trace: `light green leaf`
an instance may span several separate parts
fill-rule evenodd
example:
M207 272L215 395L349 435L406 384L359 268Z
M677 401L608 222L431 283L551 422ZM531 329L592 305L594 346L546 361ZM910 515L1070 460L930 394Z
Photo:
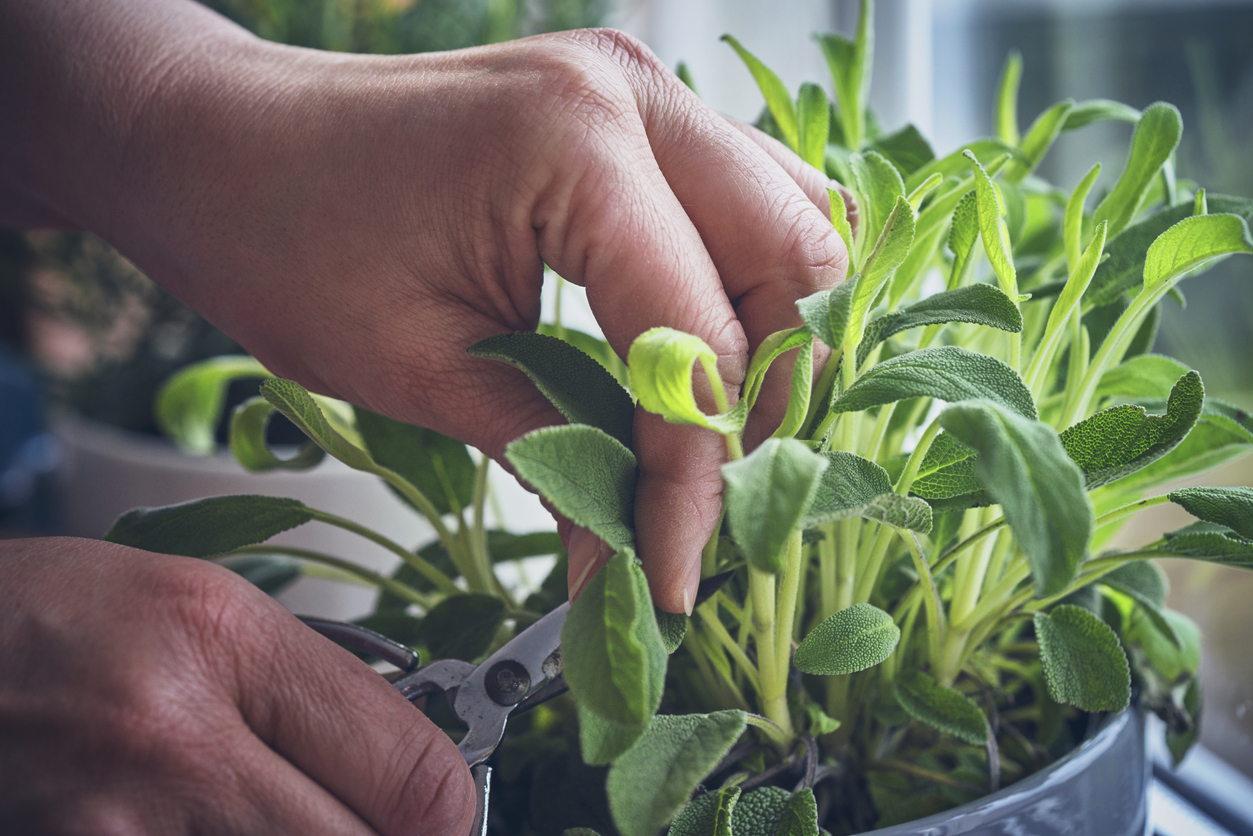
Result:
M801 524L805 528L813 528L828 522L860 515L860 508L873 501L878 497L892 491L892 484L886 470L876 463L844 451L830 451L822 454L829 463L823 472L807 512Z
M1208 204L1206 196L1206 190L1203 188L1199 188L1194 197L1194 215L1203 215L1208 214Z
M562 631L561 642L565 680L582 707L609 722L620 726L641 727L649 723L660 703L667 663L667 655L656 621L646 579L635 557L629 551L620 551L595 575L571 607Z
M753 790L743 795L736 804L731 821L731 832L736 836L776 836L780 817L792 794L779 787L768 786Z
M943 686L929 674L920 670L902 672L893 685L895 699L912 718L972 745L981 746L986 744L989 734L989 727L983 711L972 701L958 691Z
M197 455L211 455L217 450L216 429L222 417L228 386L236 380L273 376L257 360L245 355L216 357L184 367L162 385L155 398L155 418L162 432L186 452Z
M799 151L799 133L797 111L785 86L778 76L747 50L732 35L726 34L720 38L734 49L748 68L759 88L774 119L790 148L794 151Z
M1071 605L1056 606L1049 614L1035 613L1034 621L1047 687L1052 698L1057 702L1076 706L1086 711L1121 711L1128 705L1130 697L1130 672L1126 656L1114 631L1097 617L1083 608Z
M874 151L868 151L864 154L853 154L850 158L850 168L854 177L854 185L861 198L859 206L865 241L877 241L897 203L906 194L904 182L899 172L886 158ZM864 264L861 272L867 272Z
M591 766L602 766L610 764L630 748L644 732L646 725L621 726L603 719L579 702L578 707L580 745L583 762Z
M463 661L474 661L488 651L507 615L504 602L497 596L477 593L468 593L449 596L434 606L421 620L420 639L435 659L459 659Z
M717 370L717 354L697 336L660 326L644 332L633 342L628 355L628 365L634 390L640 405L649 411L660 415L669 423L702 426L726 435L742 431L747 413L747 401L742 401L743 406L728 410L720 376ZM699 362L704 370L722 412L716 415L707 415L698 408L693 390L693 365Z
M824 170L825 149L827 144L830 125L830 108L825 91L817 84L806 82L801 85L797 106L798 130L798 144L797 151L802 160L821 171Z
M1231 214L1193 215L1180 221L1161 234L1148 249L1144 270L1144 290L1152 290L1173 280L1205 262L1220 256L1238 253L1253 254L1253 237L1244 218Z
M681 809L676 815L667 836L733 836L743 836L734 826L736 812L740 806L737 801L740 797L741 790L736 785L708 792L695 798Z
M830 217L834 228L840 236L844 244L851 264L852 255L854 251L854 237L848 218L848 209L843 197L839 190L834 188L828 188L829 206Z
M943 182L943 177L938 173L933 173L930 177L907 195L907 200L915 213L919 211L923 202L929 194L937 188Z
M820 830L818 826L816 800L811 788L806 787L794 793L782 811L775 836L819 836Z
M785 415L780 425L772 434L771 438L787 438L794 437L802 427L808 412L813 382L813 338L805 331L806 340L801 346L793 368L790 391Z
M745 458L723 465L722 472L725 483L724 503L727 520L734 538L754 566L767 573L781 571L787 539L805 517L818 487L821 475L828 465L827 459L812 451L803 443L794 439L768 439Z
M1017 118L1017 102L1022 69L1022 56L1017 50L1012 50L1008 55L999 79L995 110L995 121L998 137L1004 142L1011 145L1019 145L1019 132Z
M420 490L441 513L457 513L471 504L477 467L464 444L432 430L401 422L354 406L357 429L368 452L376 463L397 473ZM408 504L408 498L397 492Z
M985 167L990 165L1000 157L1008 155L1008 159L1015 159L1025 163L1027 158L1015 146L1007 144L996 138L980 138L964 144L957 150L941 158L934 160L906 177L906 189L911 192L934 173L939 173L945 177L964 176L969 170L969 163L963 154L967 151L972 152Z
M1029 391L1016 372L1000 360L953 346L943 346L918 350L881 362L864 373L834 401L832 408L837 413L862 410L911 397L931 397L950 402L978 399L991 400L1027 418L1034 418L1037 412Z
M976 208L981 237L985 251L999 280L1001 290L1012 299L1017 297L1016 273L1010 249L1008 230L1004 221L1005 205L1001 194L973 153L965 152L966 159L970 161L975 173Z
M1187 436L1201 413L1204 400L1204 389L1199 374L1190 371L1177 381L1170 394L1165 415L1157 416L1149 415L1143 407L1132 405L1118 405L1097 413L1062 432L1061 442L1067 453L1082 469L1089 490L1115 481L1145 467L1169 453Z
M750 361L741 393L741 399L747 404L741 409L752 410L760 393L766 373L775 361L786 352L812 344L812 337L805 326L771 333L761 342Z
M606 785L611 813L622 836L654 836L687 800L693 790L717 764L743 732L746 722L745 712L734 710L701 715L661 715L654 718L639 741L615 762L610 770Z
M867 326L858 353L859 366L865 360L875 345L902 331L917 327L955 322L963 322L983 325L1014 333L1021 332L1023 325L1022 317L1015 303L996 288L983 284L975 284L935 294L909 306L871 321Z
M974 248L979 236L976 192L972 190L963 195L953 213L948 242L949 250L955 255L948 283L949 288L956 288L965 283L973 261Z
M591 530L616 550L633 548L634 542L633 519L636 470L635 456L619 442L596 428L581 424L537 429L506 446L505 455L520 477L536 488L560 512L576 523Z
M266 442L266 432L271 418L276 412L275 407L263 398L255 397L239 405L232 414L229 441L232 453L242 467L252 472L262 472L276 469L305 470L318 465L326 455L324 450L311 442L303 443L295 455L282 460L272 452Z
M1170 501L1181 506L1189 513L1206 522L1226 527L1245 539L1253 539L1253 488L1240 486L1236 487L1195 487L1178 489L1168 494Z
M376 464L365 450L355 444L332 426L311 394L297 383L281 378L272 378L261 383L260 395L290 420L315 443L328 453L354 469L370 472L378 472Z
M1098 398L1111 397L1138 398L1160 398L1171 389L1179 378L1188 373L1189 368L1173 358L1156 354L1141 354L1132 357L1105 372L1098 384L1096 392Z
M1074 106L1073 100L1067 100L1057 103L1040 114L1021 140L1020 149L1029 161L1026 165L1012 161L1005 168L1004 179L1009 183L1019 183L1039 165L1061 131L1064 123Z
M912 493L930 500L942 500L983 492L983 487L975 473L976 454L974 450L947 433L942 432L936 437L924 458L911 489ZM989 497L984 505L992 503Z
M530 332L498 334L475 343L466 351L473 356L501 361L522 370L558 410L571 422L595 426L618 440L630 450L633 445L634 404L629 395L602 364L569 343L557 338Z
M1172 624L1165 616L1162 608L1168 589L1165 573L1154 563L1148 560L1137 560L1128 563L1101 577L1099 583L1129 597L1155 625L1159 631L1178 647L1182 648L1182 640Z
M861 0L858 27L852 42L836 34L816 35L829 69L838 102L845 145L856 152L865 137L865 112L869 90L870 70L873 63L873 3L869 0Z
M164 507L134 509L120 516L104 537L106 541L158 553L201 558L213 556L265 541L277 534L313 520L313 511L298 500L256 495L233 495L207 498Z
M810 333L829 347L837 351L842 348L850 319L854 294L859 279L857 275L827 291L823 291L801 299L796 303L801 317Z
M673 654L682 643L686 635L689 619L685 615L672 613L655 608L654 613L663 642L668 654Z
M1070 110L1062 127L1063 131L1075 130L1097 122L1108 121L1120 121L1134 124L1139 121L1142 112L1132 107L1116 101L1105 99L1093 99L1079 102Z
M1198 626L1185 615L1169 609L1162 609L1159 614L1167 627L1165 632L1158 620L1137 613L1133 614L1127 636L1129 641L1140 646L1154 669L1168 682L1176 682L1197 673L1201 656L1201 632Z
M819 737L834 732L840 727L841 723L828 715L815 704L810 703L805 706L805 711L809 718L809 732L812 736Z
M805 673L820 675L842 675L864 670L879 664L891 655L900 639L900 630L888 613L867 603L858 603L835 613L823 621L808 634L797 648L794 659L797 668Z
M1116 184L1096 208L1093 222L1110 221L1109 238L1115 238L1126 228L1137 212L1152 182L1178 145L1182 130L1182 122L1179 111L1172 105L1158 101L1145 109L1139 120L1131 141L1131 147L1126 165Z
M1082 239L1084 208L1087 197L1101 170L1101 163L1095 163L1076 187L1068 199L1064 215L1063 234L1068 269L1073 275L1082 255Z
M1038 595L1057 594L1070 582L1087 551L1093 527L1093 510L1083 487L1082 472L1066 453L1056 433L1042 422L1026 419L991 402L981 401L949 405L939 418L942 427L979 454L974 470L991 497L1000 504L1032 571Z

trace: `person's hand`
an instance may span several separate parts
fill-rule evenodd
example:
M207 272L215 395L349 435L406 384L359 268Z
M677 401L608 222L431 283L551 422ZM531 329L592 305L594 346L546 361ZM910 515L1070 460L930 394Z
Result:
M119 109L102 146L75 145L80 164L42 204L71 224L94 229L274 370L313 389L470 442L500 461L505 444L532 429L565 421L519 371L465 355L469 344L493 334L536 327L543 263L587 290L590 306L619 356L647 328L664 325L695 333L719 353L719 372L733 395L743 380L750 350L773 331L800 324L794 302L843 279L848 254L826 215L828 180L770 140L741 130L703 105L639 42L612 30L565 33L477 49L401 57L348 56L281 47L259 41L190 5L170 0L159 23L136 22L144 49L125 56L104 89L72 92L89 111L120 86L136 104ZM673 611L690 610L699 573L699 551L719 519L723 439L704 429L670 425L640 410L634 425L640 474L635 518L639 550L658 605ZM576 593L607 552L587 531L569 534L571 592ZM782 416L786 369L748 428L746 441L765 437ZM152 6L160 0L103 0L99 5Z
M269 598L227 570L202 561L156 555L106 543L66 538L0 542L0 833L15 834L326 834L463 836L469 831L475 803L470 773L452 741L369 667L307 628Z

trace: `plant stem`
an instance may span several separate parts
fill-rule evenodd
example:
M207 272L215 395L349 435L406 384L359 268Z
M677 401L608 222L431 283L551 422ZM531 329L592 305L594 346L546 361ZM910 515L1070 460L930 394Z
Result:
M757 668L726 630L717 615L715 602L711 600L706 602L696 610L703 627L731 656L746 676L754 689L760 693L760 682Z
M351 521L317 509L311 509L313 519L350 531L381 546L394 553L438 587L444 594L457 594L462 591L441 571L429 562L386 537Z
M431 606L431 600L427 596L407 585L342 558L311 550L274 544L258 544L238 548L219 556L224 557L251 554L274 554L283 555L331 567L364 581L386 592L427 609Z
M939 663L941 643L946 638L942 613L940 609L939 593L935 585L933 576L916 538L911 531L899 531L905 541L920 580L925 580L926 586L923 592L923 602L927 619L927 626L930 643L930 656L933 667Z
M776 627L776 589L775 576L749 565L749 584L753 610L752 617L757 654L763 712L774 722L791 733L791 722L786 701L786 668L781 677L774 634Z

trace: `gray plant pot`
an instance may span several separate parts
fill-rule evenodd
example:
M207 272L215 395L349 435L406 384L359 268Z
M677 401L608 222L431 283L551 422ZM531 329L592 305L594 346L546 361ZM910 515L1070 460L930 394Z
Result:
M1111 718L1099 732L1059 761L1023 780L973 802L921 820L874 831L874 836L1082 836L1142 836L1148 832L1148 790L1151 766L1146 755L1144 717L1137 710L1131 709Z

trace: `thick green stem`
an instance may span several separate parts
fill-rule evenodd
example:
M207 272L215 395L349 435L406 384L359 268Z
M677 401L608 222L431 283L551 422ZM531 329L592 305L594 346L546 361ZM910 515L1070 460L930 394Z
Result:
M754 689L760 693L759 671L744 651L735 641L718 618L715 601L711 600L697 608L696 612L701 622L702 626L710 635L732 658L747 678Z
M457 594L462 591L442 572L429 562L386 537L351 521L326 512L311 509L313 519L347 530L373 542L394 553L420 573L446 594ZM449 534L450 542L455 543Z
M757 652L763 712L773 722L791 731L791 723L786 701L786 669L781 677L777 656L775 639L776 621L776 580L774 575L749 566L749 589L753 607L753 623L755 644Z
M838 602L840 591L840 583L836 539L838 523L828 523L822 527L823 539L818 543L819 563L819 611L814 623L821 622L838 610Z

